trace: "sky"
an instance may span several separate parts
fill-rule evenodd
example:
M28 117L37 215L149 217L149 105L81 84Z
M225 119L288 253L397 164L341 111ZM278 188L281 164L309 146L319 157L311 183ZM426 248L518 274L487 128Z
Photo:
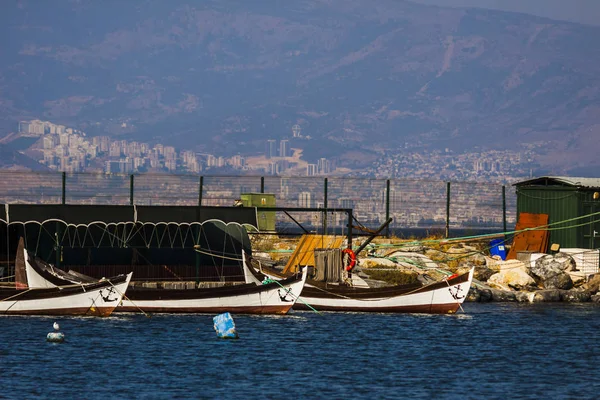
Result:
M600 26L600 0L409 0L416 3L454 7L475 7L525 13L548 18Z

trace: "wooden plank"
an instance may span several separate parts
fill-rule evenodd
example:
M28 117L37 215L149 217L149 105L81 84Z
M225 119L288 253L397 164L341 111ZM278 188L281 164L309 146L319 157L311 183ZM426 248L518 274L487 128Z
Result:
M340 248L345 238L343 237L331 235L324 235L305 234L301 238L298 244L287 263L282 273L291 273L297 271L297 267L300 265L305 266L315 266L314 253L314 249L319 248Z

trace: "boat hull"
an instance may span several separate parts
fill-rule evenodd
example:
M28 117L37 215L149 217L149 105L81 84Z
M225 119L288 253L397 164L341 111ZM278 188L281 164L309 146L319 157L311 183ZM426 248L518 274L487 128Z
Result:
M293 308L297 309L308 309L306 303L320 311L374 312L445 314L455 313L460 307L467 295L473 278L473 268L469 272L449 279L424 286L401 286L373 289L360 289L341 287L320 288L307 285L303 291L300 299Z
M121 312L182 313L220 313L227 312L241 314L287 314L297 300L303 288L307 274L306 269L301 276L292 277L282 281L265 284L258 284L252 283L218 288L202 289L151 289L130 287L120 306L114 311Z
M130 281L131 273L125 276L116 277L111 281L107 280L92 284L82 285L76 285L48 288L21 289L5 288L0 289L0 314L17 315L76 315L109 316L120 303Z

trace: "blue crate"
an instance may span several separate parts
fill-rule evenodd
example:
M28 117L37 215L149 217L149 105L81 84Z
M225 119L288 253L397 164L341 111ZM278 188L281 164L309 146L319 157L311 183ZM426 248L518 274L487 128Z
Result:
M503 239L495 239L490 241L490 255L492 256L497 255L503 260L507 259L506 258L506 249L504 244L505 240Z

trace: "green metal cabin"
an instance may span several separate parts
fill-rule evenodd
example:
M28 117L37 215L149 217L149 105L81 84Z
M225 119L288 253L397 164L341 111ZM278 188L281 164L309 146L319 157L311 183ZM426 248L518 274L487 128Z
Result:
M243 207L276 207L276 199L275 194L265 193L241 193L241 200ZM275 231L276 217L276 213L268 211L260 211L257 213L258 227L260 231Z
M589 178L545 176L516 183L517 207L517 215L522 212L548 214L550 226L550 244L557 243L563 248L579 248L596 249L600 248L600 178Z

